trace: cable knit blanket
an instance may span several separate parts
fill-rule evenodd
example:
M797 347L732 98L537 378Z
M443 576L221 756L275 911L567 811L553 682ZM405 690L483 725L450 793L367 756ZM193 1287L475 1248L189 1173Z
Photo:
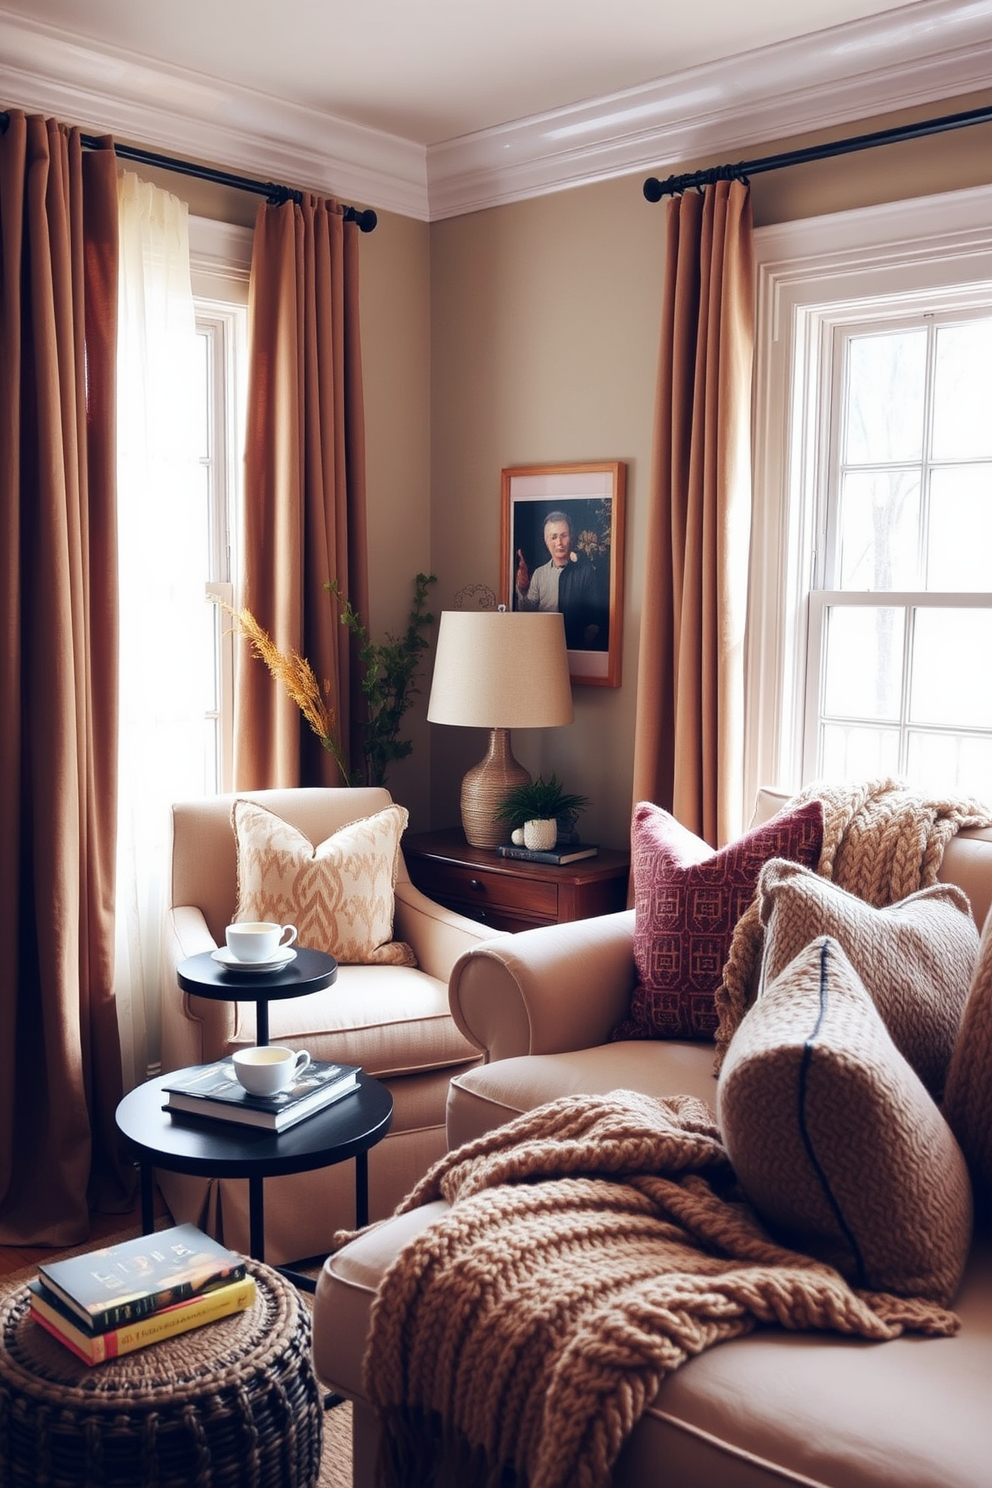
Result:
M889 778L865 782L858 786L813 784L791 799L784 809L791 810L815 798L823 802L824 836L817 872L875 907L890 905L936 882L946 845L959 830L992 826L992 810L973 799L925 798L897 780ZM738 921L715 1000L719 1021L715 1038L718 1069L735 1030L756 995L763 936L756 899Z
M958 1327L955 1316L926 1301L853 1291L834 1269L772 1243L734 1189L733 1176L707 1106L688 1095L660 1101L632 1091L556 1099L450 1154L433 1168L400 1208L405 1211L443 1196L452 1207L401 1252L380 1285L366 1362L366 1389L384 1424L384 1482L413 1488L605 1488L621 1446L667 1373L713 1345L768 1324L886 1341L905 1331L947 1336Z

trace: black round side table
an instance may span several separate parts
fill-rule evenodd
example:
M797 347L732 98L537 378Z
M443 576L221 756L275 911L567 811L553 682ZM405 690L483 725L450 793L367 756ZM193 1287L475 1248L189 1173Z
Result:
M181 962L177 969L178 984L184 992L213 1000L256 1001L256 1043L261 1047L269 1042L268 1002L315 993L333 985L337 976L337 963L333 956L318 950L294 946L296 957L284 967L274 971L252 971L222 964L213 958L213 952L203 952Z
M357 1090L281 1133L219 1120L187 1120L164 1109L167 1097L163 1088L175 1080L176 1070L138 1085L123 1098L116 1110L116 1126L134 1146L140 1164L142 1229L145 1234L154 1230L153 1175L154 1168L206 1177L247 1178L249 1185L249 1249L251 1256L264 1262L263 1178L313 1170L353 1158L356 1162L356 1228L368 1224L368 1151L387 1134L392 1119L393 1097L383 1083L361 1071Z

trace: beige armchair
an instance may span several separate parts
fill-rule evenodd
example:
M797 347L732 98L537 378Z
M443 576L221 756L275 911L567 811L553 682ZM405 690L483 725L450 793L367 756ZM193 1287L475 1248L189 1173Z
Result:
M492 930L442 908L412 886L401 857L395 893L394 937L410 944L418 967L341 965L336 983L325 992L269 1004L270 1041L308 1050L316 1058L356 1064L385 1082L394 1098L391 1132L369 1156L370 1217L385 1217L445 1148L445 1105L451 1076L478 1061L478 1051L457 1029L448 1010L447 981L454 963L466 949L492 936ZM164 938L162 989L163 1071L215 1060L255 1041L255 1003L206 1000L180 991L175 970L183 959L223 944L225 927L234 918L237 892L236 846L230 817L234 796L222 796L173 806L172 872ZM354 1165L343 1165L266 1182L266 1259L275 1264L327 1251L334 1231L354 1224ZM242 793L296 827L316 845L347 824L385 808L392 800L386 789L300 788ZM176 1221L194 1221L236 1248L248 1248L247 1183L243 1180L212 1181L159 1171L160 1187Z

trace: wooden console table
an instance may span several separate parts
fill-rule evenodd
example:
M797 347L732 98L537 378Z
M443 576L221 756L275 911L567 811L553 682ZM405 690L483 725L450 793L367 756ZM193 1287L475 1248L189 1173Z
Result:
M596 856L560 866L501 857L497 851L471 847L459 830L449 830L403 837L402 849L412 883L423 893L444 906L500 930L514 931L586 918L627 908L630 854L601 848Z

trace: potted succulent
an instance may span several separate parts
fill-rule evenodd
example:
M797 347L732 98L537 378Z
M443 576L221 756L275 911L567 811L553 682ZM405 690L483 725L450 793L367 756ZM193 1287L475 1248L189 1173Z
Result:
M587 796L565 791L553 772L547 781L541 777L509 789L496 811L496 819L508 822L511 828L513 842L533 850L546 851L554 847L558 837L560 824L563 831L570 830L576 815L589 804Z

